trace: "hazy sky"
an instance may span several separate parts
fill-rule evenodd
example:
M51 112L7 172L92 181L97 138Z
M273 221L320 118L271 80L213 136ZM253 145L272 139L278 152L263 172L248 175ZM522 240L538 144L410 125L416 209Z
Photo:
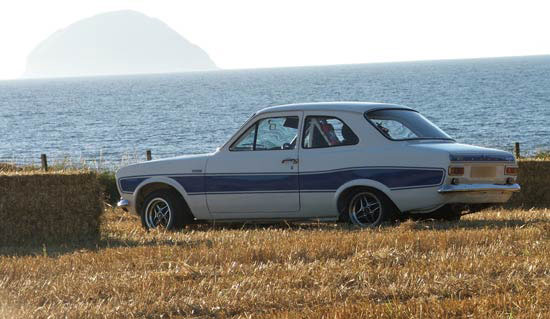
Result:
M136 10L165 22L189 40L206 50L217 65L225 69L359 63L391 61L542 54L550 54L550 42L548 36L550 29L550 1L463 0L459 1L431 0L326 1L280 0L275 1L149 0L1 0L0 7L0 79L17 78L24 72L26 56L37 44L54 32L80 19L108 11L126 9Z

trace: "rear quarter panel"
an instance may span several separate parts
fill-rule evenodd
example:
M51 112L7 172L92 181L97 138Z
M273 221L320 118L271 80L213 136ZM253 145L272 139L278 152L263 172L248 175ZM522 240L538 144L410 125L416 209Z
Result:
M355 186L366 186L375 188L386 194L396 205L402 211L438 206L442 203L442 197L436 190L444 181L449 160L447 152L423 152L410 150L407 141L391 141L382 136L361 114L348 112L324 112L320 114L313 112L306 112L305 116L312 115L334 116L345 122L355 133L359 138L358 145L311 149L300 149L301 208L304 216L326 217L338 215L337 208L337 201L339 196L345 189Z

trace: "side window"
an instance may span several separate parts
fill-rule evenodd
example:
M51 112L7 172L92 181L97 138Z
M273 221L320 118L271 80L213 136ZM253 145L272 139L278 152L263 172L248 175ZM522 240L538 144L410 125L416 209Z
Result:
M304 125L303 144L303 148L321 148L338 146L353 145L357 144L359 140L358 136L351 130L352 129L339 119L334 117L320 116L308 116Z
M392 139L404 139L417 138L418 136L402 123L398 121L391 119L373 119L372 121L381 132L388 137Z
M230 148L231 151L250 151L295 149L298 130L299 118L294 116L292 117L278 117L262 119L257 122L246 131Z
M255 124L248 129L230 148L231 151L252 151L254 147L254 142L256 134L256 130L257 124Z

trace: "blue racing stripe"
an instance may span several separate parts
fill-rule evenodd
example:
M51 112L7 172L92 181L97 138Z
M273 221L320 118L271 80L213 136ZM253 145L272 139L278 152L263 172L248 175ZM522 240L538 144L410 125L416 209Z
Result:
M299 184L299 177L295 174L290 175L218 175L206 176L206 193L219 192L236 192L259 191L297 191Z
M224 174L176 176L166 176L178 182L189 194L224 194L254 192L293 192L301 190L305 192L325 192L334 191L347 182L358 179L370 179L381 183L391 189L400 189L426 187L442 185L445 175L445 170L433 168L399 168L380 167L376 168L354 168L334 170L322 172L311 172L284 174L279 173L275 174ZM119 182L122 191L126 193L132 193L147 177L122 178Z
M205 177L202 175L191 175L187 176L166 176L178 182L187 192L192 193L205 193L205 188L204 181ZM145 177L139 177L123 178L119 180L120 187L123 193L133 193L137 187L142 182L146 179L155 176L149 176Z
M122 192L127 193L133 193L134 191L141 182L146 179L145 177L142 177L138 178L130 178L120 179L119 182L120 187Z
M441 169L413 169L409 168L405 169L391 168L365 168L327 173L307 174L300 175L300 189L309 190L335 190L347 182L358 179L367 179L374 180L383 184L391 189L396 189L435 186L439 185L443 182L445 170Z
M194 176L172 176L171 178L178 182L188 193L204 193L205 191L205 178L206 177L202 176L192 175Z

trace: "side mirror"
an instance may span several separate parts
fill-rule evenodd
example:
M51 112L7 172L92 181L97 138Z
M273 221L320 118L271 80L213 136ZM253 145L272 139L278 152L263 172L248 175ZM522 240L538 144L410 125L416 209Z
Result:
M292 144L288 143L284 143L282 147L283 150L288 150L293 149L293 148Z

